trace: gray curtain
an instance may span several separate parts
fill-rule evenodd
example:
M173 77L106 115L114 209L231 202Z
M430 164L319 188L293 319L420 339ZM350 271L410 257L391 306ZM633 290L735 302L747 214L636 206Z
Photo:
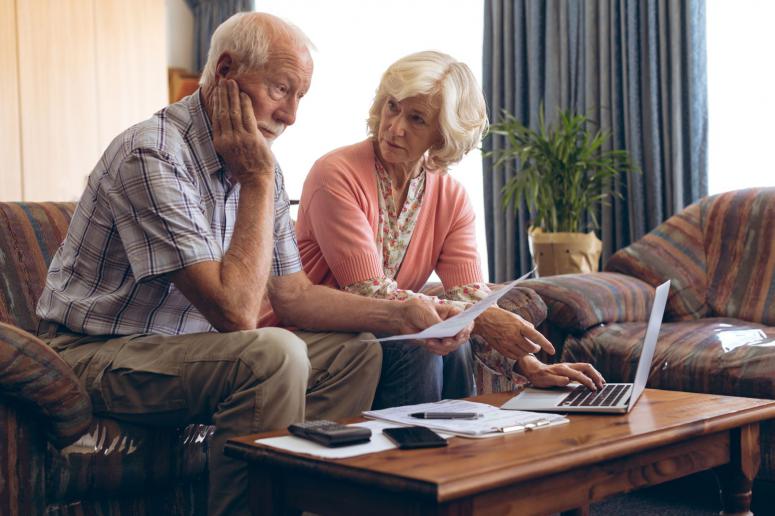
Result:
M195 63L196 71L200 73L206 62L211 37L215 29L224 21L237 12L253 11L255 7L255 0L187 0L188 5L192 9L194 16L195 50Z
M610 207L600 206L598 235L603 241L603 261L620 248L637 239L676 212L707 193L707 104L704 0L485 0L483 84L491 121L498 120L504 108L530 126L536 128L540 102L544 103L548 122L554 119L559 108L586 114L612 133L611 148L627 149L642 173L620 178L609 186L622 194L624 199L612 199ZM531 268L526 229L530 218L525 206L503 210L500 189L514 173L513 167L495 172L490 159L484 159L485 219L491 281L502 282L518 276ZM484 151L504 146L502 137L486 138Z

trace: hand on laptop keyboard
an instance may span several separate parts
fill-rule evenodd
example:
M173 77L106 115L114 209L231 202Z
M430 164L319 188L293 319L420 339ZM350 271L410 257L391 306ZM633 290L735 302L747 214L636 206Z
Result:
M519 368L518 372L524 375L536 387L547 387L564 386L573 381L578 382L592 390L597 390L604 387L605 381L602 375L589 363L566 363L544 364L535 357L528 355L514 364Z

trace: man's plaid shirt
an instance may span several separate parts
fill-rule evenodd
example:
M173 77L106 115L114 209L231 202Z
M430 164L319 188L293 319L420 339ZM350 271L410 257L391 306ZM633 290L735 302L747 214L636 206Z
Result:
M77 206L65 239L52 260L44 289L37 307L37 314L43 319L66 325L72 331L94 335L151 333L168 335L213 331L213 327L170 281L165 274L201 261L220 261L228 248L235 224L239 195L239 184L232 184L213 146L210 122L202 107L198 92L162 110L149 119L125 131L112 142L89 177L88 184ZM273 275L284 275L302 270L281 169L276 166Z

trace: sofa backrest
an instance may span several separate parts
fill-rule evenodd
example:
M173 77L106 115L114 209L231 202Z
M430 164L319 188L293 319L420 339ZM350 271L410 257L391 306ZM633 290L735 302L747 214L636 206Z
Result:
M0 282L0 321L16 326L35 334L39 321L35 313L35 309L39 295L42 291L51 259L64 238L75 207L75 203L55 203L51 202L35 203L0 202L0 271L2 280Z
M712 314L775 326L775 187L740 190L724 193L701 201L701 214L708 275L708 288L707 299Z
M671 279L671 290L665 312L665 321L689 320L704 317L709 311L707 300L707 275L700 217L700 204L696 203L673 216L636 242L614 254L607 262L605 271L616 272L635 277L655 286L662 283L667 279Z
M704 198L669 219L641 239L616 253L606 264L606 270L634 276L656 286L667 278L672 280L671 292L666 311L666 320L681 320L712 316L732 317L775 326L775 188L755 188L728 192Z

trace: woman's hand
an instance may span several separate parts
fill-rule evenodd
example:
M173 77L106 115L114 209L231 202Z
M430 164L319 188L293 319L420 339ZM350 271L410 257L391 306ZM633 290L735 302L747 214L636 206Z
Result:
M532 324L521 317L513 313L493 305L476 319L473 333L482 336L488 344L506 357L517 360L529 353L537 352L542 349L552 356L555 352L554 347Z
M524 375L535 387L549 387L564 386L573 381L579 382L591 390L596 390L605 386L605 381L602 375L589 363L567 363L545 364L532 355L526 355L515 364L515 371Z
M413 333L419 332L430 326L455 315L460 312L459 308L446 304L437 304L425 299L413 298L403 302L404 315L401 320L400 334ZM423 345L432 353L443 356L457 349L468 341L473 327L473 323L465 327L456 336L440 339L433 339L417 340L418 345Z

